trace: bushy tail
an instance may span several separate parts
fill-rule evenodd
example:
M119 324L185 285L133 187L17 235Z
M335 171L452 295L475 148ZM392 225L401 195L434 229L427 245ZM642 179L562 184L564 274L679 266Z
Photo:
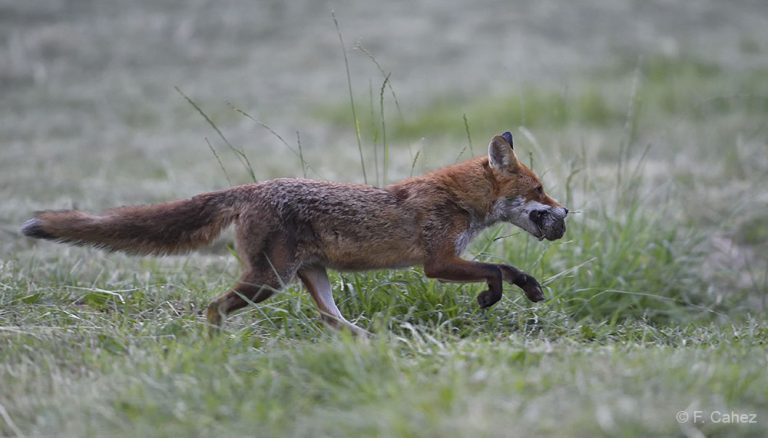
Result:
M24 223L21 230L26 236L57 241L77 245L88 245L113 251L122 251L134 254L165 254L182 253L210 242L218 236L222 230L236 219L239 212L234 192L225 190L197 195L189 199L145 206L123 207L108 210L98 216L74 210L62 211L42 211Z

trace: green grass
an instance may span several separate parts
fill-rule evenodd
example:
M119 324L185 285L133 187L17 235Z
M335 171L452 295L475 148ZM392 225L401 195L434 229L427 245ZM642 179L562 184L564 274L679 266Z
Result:
M406 140L428 136L440 138L462 138L466 132L461 118L466 115L474 132L499 132L514 126L524 126L535 129L558 130L571 126L593 129L606 129L626 123L628 99L635 105L632 124L647 123L649 128L658 127L660 119L676 118L680 121L690 119L703 123L715 116L744 113L754 116L765 116L768 112L768 83L765 69L760 67L738 72L725 71L716 64L693 58L674 58L658 55L622 60L609 67L600 69L587 79L575 78L577 85L558 91L538 88L532 84L521 87L513 92L480 97L442 96L407 113L405 117L390 111L384 115L387 119L387 135L394 140ZM317 104L311 111L318 120L346 129L350 128L350 112L348 103ZM378 111L358 113L359 126L364 135L375 140L380 137L380 115ZM628 82L636 73L640 82L634 96L630 95L632 84ZM359 96L358 101L367 101Z
M584 124L603 127L612 123L620 122L623 114L609 107L605 99L597 89L590 89L572 97L558 92L544 91L532 87L524 89L517 93L486 97L469 102L459 97L444 96L420 108L407 118L399 118L393 115L387 126L387 134L394 140L410 139L429 135L441 137L460 137L465 131L461 115L466 114L474 132L493 132L502 131L510 126L523 125L537 127L560 128L570 123ZM313 111L318 119L343 127L349 126L349 107L342 104L324 106L316 106ZM371 114L364 112L359 115L361 128L368 136L375 137L381 135L377 120L372 120Z
M330 335L318 324L302 291L291 290L266 307L236 318L226 335L208 340L202 320L196 313L208 292L200 289L168 291L166 287L184 285L200 273L176 263L148 268L150 283L105 299L89 300L93 290L111 286L100 281L88 290L75 289L53 266L31 273L21 269L3 284L25 283L31 277L54 287L35 299L24 293L6 293L3 298L2 401L16 427L29 435L106 436L165 435L381 435L390 436L479 434L485 436L547 434L571 430L577 435L675 435L681 431L673 415L683 409L732 410L768 415L765 403L767 326L751 318L730 326L695 323L661 326L638 320L611 326L598 322L578 322L558 310L558 303L531 308L513 299L486 313L471 310L471 299L452 286L437 298L427 290L421 298L434 304L429 316L418 309L405 313L376 306L367 292L359 304L352 299L341 304L346 313L362 305L371 312L390 312L377 337L368 342ZM703 432L760 436L765 424L739 426L703 425ZM350 282L373 288L381 282L355 276ZM179 269L162 283L166 270ZM394 276L390 281L407 280L408 274ZM4 434L15 432L5 423ZM137 284L118 277L117 282Z

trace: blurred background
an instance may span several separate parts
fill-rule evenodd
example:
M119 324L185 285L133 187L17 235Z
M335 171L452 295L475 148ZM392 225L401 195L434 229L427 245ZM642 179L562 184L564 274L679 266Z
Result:
M218 148L222 142L199 115L174 89L174 85L199 103L232 141L251 156L260 179L301 172L292 153L271 134L227 106L232 104L272 127L295 147L298 130L309 162L321 178L361 179L359 164L353 169L357 154L343 56L330 11L335 9L346 47L358 114L362 119L379 114L379 92L386 73L401 105L396 113L391 92L384 93L393 147L435 148L441 152L421 154L436 165L453 160L464 144L462 114L466 114L478 150L495 131L526 126L536 135L562 128L583 128L562 141L570 148L592 143L593 127L621 130L632 96L632 82L639 67L641 87L653 80L669 83L670 93L703 76L719 75L724 79L691 97L702 101L756 92L726 78L754 71L753 81L765 79L768 45L768 7L764 1L599 1L571 2L449 1L438 4L428 1L192 1L43 0L0 2L0 144L4 190L23 188L37 195L54 192L75 196L84 179L106 174L118 185L140 176L135 184L158 190L158 180L182 183L190 193L226 182L203 139L207 136ZM392 175L408 173L412 156L397 148ZM560 120L556 113L564 109L579 112L586 106L587 115ZM671 127L664 124L641 134L648 135ZM441 157L445 147L452 147L450 160ZM424 120L438 111L445 120ZM371 155L371 135L365 149ZM235 166L235 182L242 180Z

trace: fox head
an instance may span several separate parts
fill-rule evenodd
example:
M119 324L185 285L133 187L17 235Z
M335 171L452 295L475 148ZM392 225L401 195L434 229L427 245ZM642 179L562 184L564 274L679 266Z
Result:
M518 160L513 149L513 141L511 133L505 132L491 139L488 152L489 165L493 174L496 198L492 205L489 219L493 222L502 221L509 222L521 228L540 240L556 240L562 237L566 231L565 218L569 211L544 192L542 185L535 173Z

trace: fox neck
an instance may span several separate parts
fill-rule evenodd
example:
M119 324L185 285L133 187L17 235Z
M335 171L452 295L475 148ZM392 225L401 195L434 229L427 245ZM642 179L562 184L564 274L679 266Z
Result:
M498 187L486 157L481 157L451 166L443 169L447 189L451 192L457 204L469 214L472 224L482 229L498 221L493 216L493 206L497 198Z
M457 256L461 254L475 237L484 229L502 220L502 216L493 208L497 204L498 190L498 185L486 157L481 157L439 170L446 189L451 193L457 205L467 212L468 216L467 229L458 236L455 243Z

